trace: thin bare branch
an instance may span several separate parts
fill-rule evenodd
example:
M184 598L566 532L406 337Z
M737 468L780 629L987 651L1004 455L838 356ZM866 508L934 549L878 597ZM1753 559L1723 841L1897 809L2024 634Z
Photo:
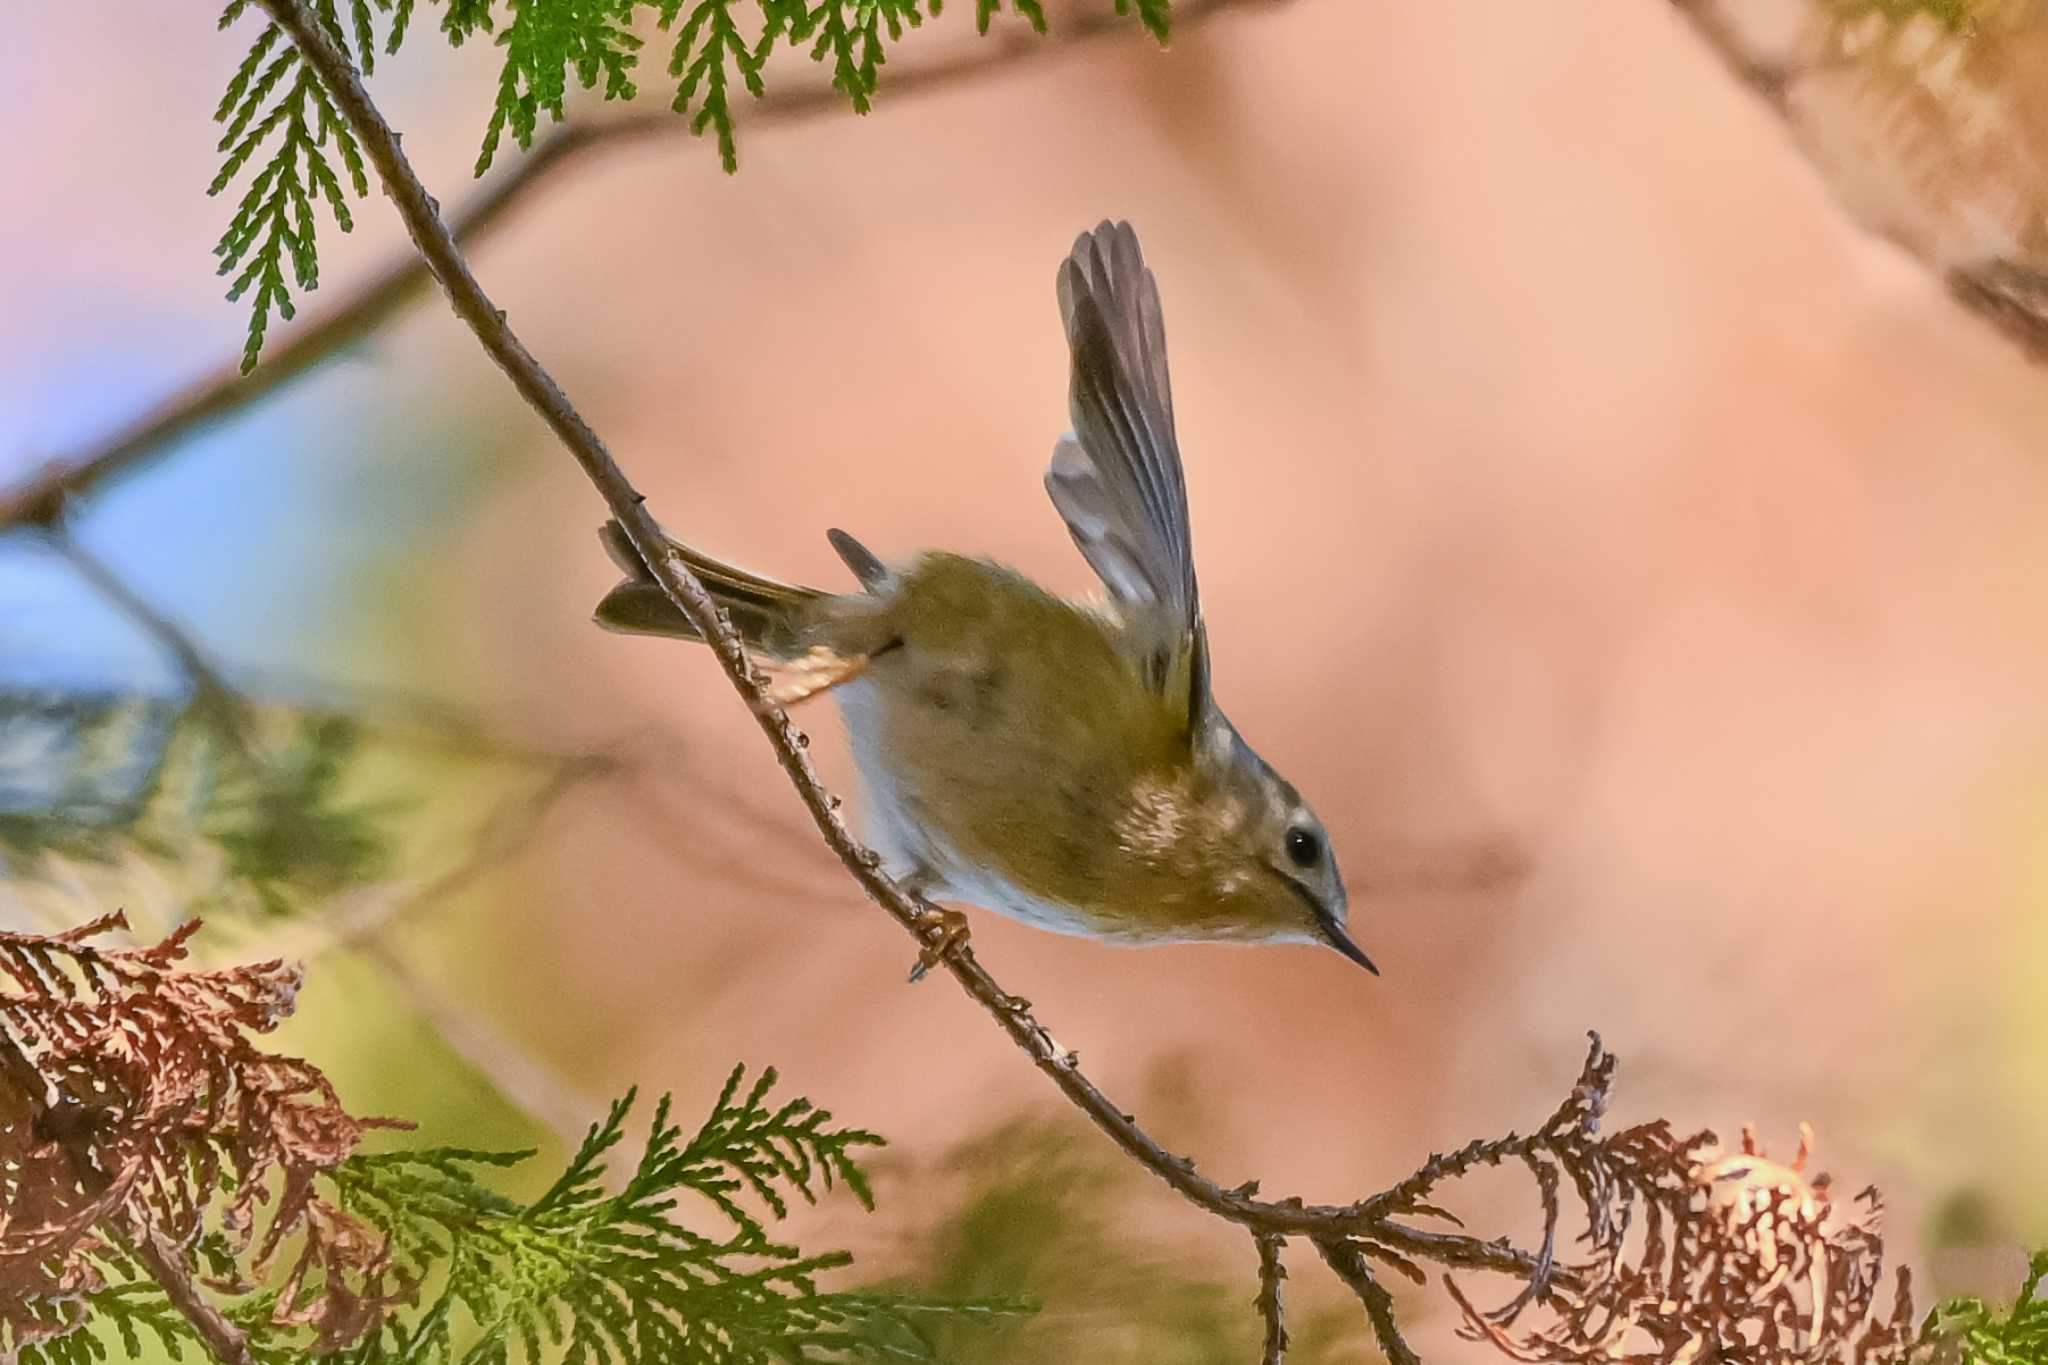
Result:
M1785 114L1788 89L1800 72L1804 57L1759 59L1744 50L1733 27L1714 0L1669 0L1692 25L1704 42L1714 50L1734 76L1781 115Z
M556 1071L506 1035L503 1030L414 970L394 948L380 938L370 937L356 946L373 962L446 1045L522 1111L542 1123L573 1149L588 1127L591 1115L604 1107L576 1091Z
M404 310L433 279L423 256L409 250L388 261L353 290L286 334L253 372L243 373L239 349L151 410L91 448L51 461L13 488L0 489L0 528L55 524L67 503L165 454L182 440L287 386L325 361L357 345ZM655 140L690 138L689 121L663 108L637 108L557 125L508 171L456 208L446 221L457 241L470 248L494 231L531 193L572 163ZM885 84L889 107L905 99L949 90L995 73L1025 68L1116 34L1140 42L1135 25L1106 10L1071 16L1053 35L1042 37L1014 30L976 42L943 59L891 68ZM747 129L765 131L845 108L845 96L827 83L762 96L741 120ZM1182 32L1222 11L1277 0L1183 0L1175 9L1175 29Z
M247 1336L205 1298L176 1251L170 1248L158 1234L139 1239L132 1248L137 1260L165 1292L167 1299L194 1330L220 1365L257 1365Z
M1359 1243L1345 1239L1318 1238L1315 1244L1324 1261L1359 1297L1371 1322L1382 1352L1393 1365L1420 1365L1420 1358L1403 1336L1394 1317L1392 1297L1372 1273Z
M377 887L323 917L320 926L325 941L320 949L354 947L389 940L393 931L421 909L439 904L493 870L502 867L506 858L525 847L534 831L566 797L590 781L618 773L623 761L610 752L595 752L562 757L549 777L525 798L503 804L491 814L469 854L461 863L422 883ZM579 1135L586 1123L579 1118L573 1129Z
M1288 1274L1280 1256L1286 1239L1261 1233L1254 1238L1259 1255L1259 1290L1254 1302L1263 1322L1262 1365L1282 1365L1290 1339L1285 1326L1281 1287Z

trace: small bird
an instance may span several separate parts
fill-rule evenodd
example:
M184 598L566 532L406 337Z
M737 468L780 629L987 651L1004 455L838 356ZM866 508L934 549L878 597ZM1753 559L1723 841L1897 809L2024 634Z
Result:
M1050 930L1124 944L1201 941L1322 943L1378 974L1347 931L1348 899L1324 825L1302 796L1245 742L1211 697L1210 658L1192 554L1185 480L1175 434L1159 291L1129 224L1105 222L1080 238L1058 271L1058 296L1071 355L1070 432L1057 443L1044 484L1073 539L1108 591L1107 603L1062 600L992 561L934 550L892 567L837 528L827 537L865 591L837 594L766 579L674 544L759 660L782 675L775 694L788 704L829 690L840 702L864 792L865 833L890 872L924 897L975 904ZM600 533L608 553L628 576L597 606L596 621L610 630L694 639L699 635L652 580L616 521Z

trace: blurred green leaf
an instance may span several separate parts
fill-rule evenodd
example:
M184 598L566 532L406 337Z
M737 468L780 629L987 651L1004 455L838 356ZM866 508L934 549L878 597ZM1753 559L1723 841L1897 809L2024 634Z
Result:
M201 827L227 854L230 876L248 884L265 913L289 915L301 897L325 896L372 879L383 867L386 849L377 823L391 812L369 805L348 802L341 789L357 747L358 733L350 719L333 715L312 715L297 729L289 746L239 770L237 780L226 784Z
M2048 1365L2048 1300L2037 1293L2048 1276L2048 1250L2033 1255L2026 1279L2013 1304L2000 1310L1976 1298L1953 1299L1938 1306L1928 1317L1922 1336L1963 1365Z
M958 1147L944 1165L965 1189L935 1227L920 1232L914 1281L945 1298L1024 1293L1041 1306L1039 1314L971 1333L952 1321L935 1324L932 1348L951 1365L1062 1365L1083 1359L1091 1365L1236 1365L1257 1357L1260 1323L1253 1310L1252 1257L1247 1246L1241 1267L1211 1266L1133 1238L1126 1229L1144 1224L1137 1201L1153 1192L1149 1179L1091 1133L1077 1132L1066 1122L1019 1119ZM1365 1330L1355 1306L1295 1297L1289 1302L1290 1365L1354 1360ZM929 1200L944 1177L922 1172L913 1179L920 1196Z
M386 869L396 803L371 801L351 791L362 739L356 722L339 713L272 708L264 718L261 748L252 756L220 734L217 713L205 705L156 698L0 691L0 866L12 881L32 882L65 860L107 866L133 860L188 871L211 867L215 874L193 909L279 916L376 878Z

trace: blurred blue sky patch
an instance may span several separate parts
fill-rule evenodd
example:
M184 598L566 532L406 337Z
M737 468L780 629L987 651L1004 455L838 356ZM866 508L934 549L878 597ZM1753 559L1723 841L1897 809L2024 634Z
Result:
M323 655L322 643L349 615L351 593L367 566L419 547L420 536L460 514L477 488L477 448L450 424L408 420L418 379L359 351L328 363L251 408L225 418L124 479L96 491L74 514L77 540L206 649L229 674L287 672ZM132 298L72 299L71 316L95 319L93 344L53 347L0 375L0 429L12 433L0 478L12 483L48 459L73 456L173 392L213 359L194 356L192 319L148 315ZM163 692L180 684L157 645L104 601L35 533L0 536L0 684Z

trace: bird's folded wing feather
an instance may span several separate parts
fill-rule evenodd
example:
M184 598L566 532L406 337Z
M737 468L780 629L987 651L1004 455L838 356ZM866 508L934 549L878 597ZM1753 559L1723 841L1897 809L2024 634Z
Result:
M1159 290L1128 224L1106 222L1080 238L1059 271L1058 292L1071 355L1070 412L1075 432L1058 443L1045 479L1048 491L1077 545L1132 623L1157 624L1159 660L1148 667L1163 690L1185 689L1192 723L1207 706L1207 653L1192 555L1185 481L1174 428Z

